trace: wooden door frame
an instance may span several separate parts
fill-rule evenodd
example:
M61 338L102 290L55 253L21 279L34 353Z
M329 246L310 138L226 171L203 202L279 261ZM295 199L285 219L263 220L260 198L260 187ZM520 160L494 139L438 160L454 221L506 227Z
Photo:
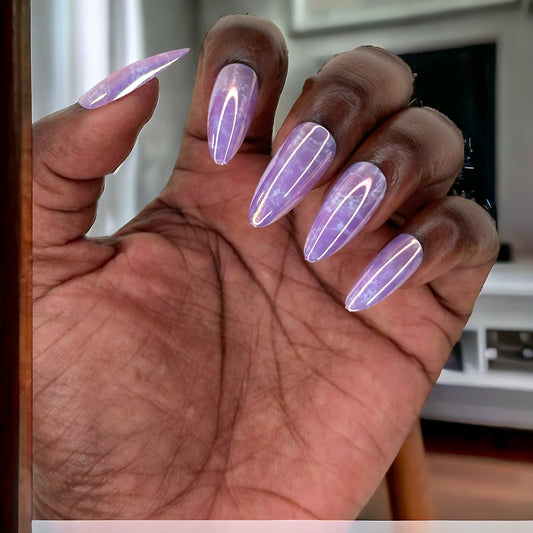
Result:
M0 144L2 167L0 175L0 266L1 279L0 332L0 353L2 369L0 373L0 424L2 436L0 440L0 530L7 533L31 531L32 469L31 445L32 441L31 344L31 113L30 24L30 0L4 0L0 5L0 23L2 27L0 34L3 74L3 80L0 86Z

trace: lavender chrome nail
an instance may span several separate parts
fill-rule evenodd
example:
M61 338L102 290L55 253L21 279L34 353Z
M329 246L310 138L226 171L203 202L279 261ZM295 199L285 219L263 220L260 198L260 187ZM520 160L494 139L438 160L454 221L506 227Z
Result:
M418 268L424 256L420 242L410 234L400 234L387 244L373 260L352 287L346 299L346 308L350 311L357 311L366 309L376 304L388 296L405 282Z
M156 76L162 71L186 54L190 50L187 48L175 50L162 53L137 61L113 73L97 84L81 96L78 102L83 107L87 109L94 109L105 105L131 92Z
M338 250L357 234L371 217L383 199L387 185L385 177L378 167L368 162L359 162L350 166L341 176L330 192L319 210L308 235L304 249L304 254L307 261L313 262L321 260L329 256Z
M336 145L333 136L321 125L310 122L306 122L299 125L291 132L271 161L263 175L254 194L250 208L250 222L257 227L267 226L280 218L290 211L313 187L323 175L335 155Z
M236 63L228 65L221 70L217 78L212 91L209 107L207 127L208 135L208 142L212 158L219 165L225 164L232 159L239 149L245 137L253 116L258 92L257 74L249 67L243 64Z

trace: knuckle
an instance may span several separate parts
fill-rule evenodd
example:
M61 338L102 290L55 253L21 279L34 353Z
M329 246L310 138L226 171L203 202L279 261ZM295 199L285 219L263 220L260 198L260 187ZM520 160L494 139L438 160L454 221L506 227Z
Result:
M389 133L390 137L390 143L395 146L395 151L403 157L427 158L428 153L427 145L425 136L417 135L410 126L410 124L403 123L401 120L397 120L392 126Z
M426 132L426 136L433 152L442 154L440 158L435 158L434 174L445 173L451 177L455 178L461 170L464 159L464 139L462 133L455 123L447 116L441 112L432 108L423 107L415 110L417 114L421 114L427 123ZM434 148L436 141L440 146L440 151Z
M460 171L463 163L464 147L462 136L457 128L445 115L426 108L409 108L396 114L385 126L386 130L387 142L395 147L394 151L401 158L408 158L415 162L422 169L428 180L432 182L444 180L448 181L454 179Z
M382 61L387 63L389 66L393 66L397 69L412 82L413 80L413 74L411 69L407 63L401 58L399 56L388 50L374 45L365 45L355 49L355 50L379 57Z
M308 80L303 89L312 89L317 92L321 91L326 94L330 102L330 109L335 110L338 105L344 112L355 113L364 114L372 117L375 121L386 117L402 108L407 106L412 94L412 74L409 68L401 59L387 51L372 47L361 47L354 50L335 55L323 65L315 77Z
M436 109L425 106L418 108L412 108L412 111L426 117L427 120L437 124L440 129L447 130L448 134L462 147L464 141L462 132L459 128L447 115Z
M372 89L369 81L353 72L345 69L335 69L335 71L324 72L318 74L306 82L307 89L311 88L315 93L324 95L330 102L333 109L339 105L344 107L348 106L357 111L370 106L372 101Z
M312 102L313 116L316 120L332 131L339 131L350 130L356 123L360 127L367 130L372 129L378 121L379 111L369 81L355 72L342 68L337 68L333 70L322 71L305 82L303 92L309 97L305 101Z
M282 33L276 25L270 21L256 16L240 14L223 16L211 26L206 35L202 48L204 54L215 56L220 63L240 62L249 63L253 69L257 62L282 76L287 71L288 58L286 43ZM266 62L263 58L269 58Z

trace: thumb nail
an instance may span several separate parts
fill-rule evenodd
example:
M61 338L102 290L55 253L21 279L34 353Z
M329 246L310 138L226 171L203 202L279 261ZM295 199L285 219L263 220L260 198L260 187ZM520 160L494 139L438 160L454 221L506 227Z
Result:
M127 66L113 73L94 86L81 96L78 102L81 106L87 109L93 109L101 107L126 95L155 77L161 72L183 56L189 51L188 47L183 49L175 50L162 53L142 59Z

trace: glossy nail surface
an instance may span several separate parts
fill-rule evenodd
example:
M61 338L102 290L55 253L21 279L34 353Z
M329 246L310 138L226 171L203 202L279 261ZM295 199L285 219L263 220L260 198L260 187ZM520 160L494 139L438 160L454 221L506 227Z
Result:
M218 164L225 164L232 159L239 149L245 137L252 119L257 99L258 89L257 77L253 69L243 64L236 63L228 65L221 70L214 85L210 100L207 125L208 131L208 143L212 158Z
M190 49L186 48L166 52L142 59L127 66L113 73L100 82L81 96L78 102L83 107L87 109L94 109L105 105L131 92L156 76L162 71L167 68L187 53Z
M305 259L311 262L322 260L337 251L359 232L376 210L384 196L386 188L386 180L379 168L369 162L359 162L350 166L341 176L333 187L319 210L310 230L304 249Z
M313 187L323 175L335 155L336 146L334 138L323 126L311 122L307 122L299 125L291 132L271 161L264 173L255 192L250 209L250 222L257 227L266 226L277 220L289 212Z
M418 269L423 257L422 246L416 238L408 234L400 234L387 244L368 266L352 287L346 299L346 308L350 311L357 311L366 309L376 304L388 296L405 282Z

